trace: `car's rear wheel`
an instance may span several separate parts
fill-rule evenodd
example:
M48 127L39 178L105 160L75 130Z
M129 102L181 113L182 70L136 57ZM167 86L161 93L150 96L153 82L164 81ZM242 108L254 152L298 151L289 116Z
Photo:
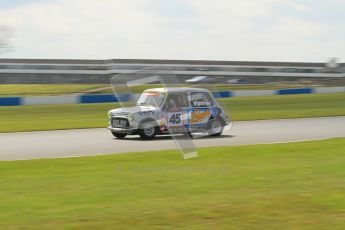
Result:
M148 122L143 122L141 126L140 127L139 132L139 136L143 139L154 139L158 132L158 127L155 122L151 121L146 121Z
M210 120L207 127L207 133L211 136L220 136L222 134L224 127L223 122L219 119L213 119L215 120Z
M122 133L112 132L113 136L119 139L122 139L126 137L128 135L124 133Z

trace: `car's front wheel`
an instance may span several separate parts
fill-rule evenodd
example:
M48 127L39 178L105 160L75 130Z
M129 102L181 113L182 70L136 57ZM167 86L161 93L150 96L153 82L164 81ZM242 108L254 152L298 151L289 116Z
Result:
M220 136L222 134L224 127L223 122L219 119L213 119L215 120L210 120L207 127L207 133L211 136Z
M141 124L139 131L139 136L144 139L154 139L158 132L158 128L155 122L151 121L148 121Z
M122 133L112 132L113 136L119 139L122 139L126 137L128 135L124 133Z

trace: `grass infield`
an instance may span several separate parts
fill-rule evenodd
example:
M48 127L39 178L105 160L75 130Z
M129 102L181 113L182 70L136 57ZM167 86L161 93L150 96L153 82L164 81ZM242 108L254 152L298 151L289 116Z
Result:
M84 91L96 89L107 86L102 84L0 84L0 96L31 96L54 95L63 95L83 92Z
M200 149L198 158L183 161L180 154L175 151L167 151L61 159L51 159L5 162L0 162L1 175L0 180L0 229L224 229L345 229L345 138L320 141L267 145L255 145L251 146L206 148Z

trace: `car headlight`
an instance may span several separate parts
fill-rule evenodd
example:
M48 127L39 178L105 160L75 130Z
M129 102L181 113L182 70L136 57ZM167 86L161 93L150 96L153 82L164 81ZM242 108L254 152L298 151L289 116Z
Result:
M112 112L110 110L108 113L108 118L111 118L112 116Z
M134 118L132 114L128 114L128 117L127 115L128 120L132 121L133 119L134 121Z

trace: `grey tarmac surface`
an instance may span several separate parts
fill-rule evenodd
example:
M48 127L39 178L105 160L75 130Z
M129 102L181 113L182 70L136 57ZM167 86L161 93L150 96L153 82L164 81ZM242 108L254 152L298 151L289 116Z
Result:
M159 136L154 140L142 140L137 136L130 136L123 140L115 139L106 128L98 128L96 129L83 129L29 132L7 133L0 133L0 160L19 160L43 158L52 158L86 156L104 154L151 151L158 150L174 149L175 145L170 136ZM224 132L222 136L218 137L205 137L194 139L194 143L197 147L218 146L226 146L288 142L293 142L309 140L316 140L337 137L345 137L345 116L341 117L331 117L313 118L291 119L267 120L235 122L230 130Z

